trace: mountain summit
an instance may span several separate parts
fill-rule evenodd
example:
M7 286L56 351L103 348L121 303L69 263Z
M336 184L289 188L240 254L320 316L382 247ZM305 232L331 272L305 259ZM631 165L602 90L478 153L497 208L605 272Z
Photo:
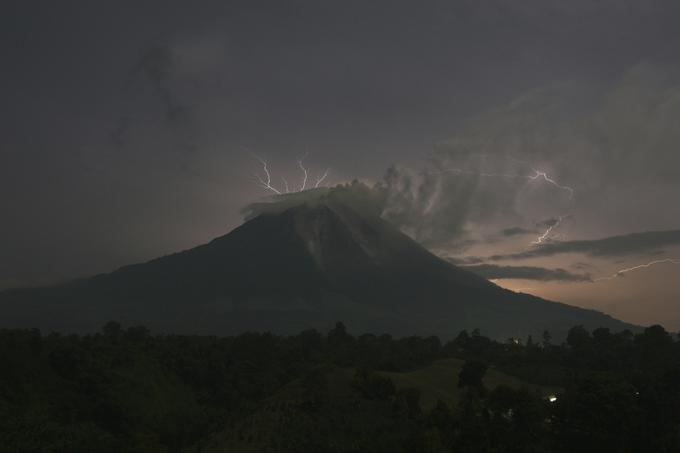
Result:
M10 290L0 293L0 318L4 327L38 327L49 330L90 331L100 328L107 320L119 320L126 324L144 324L158 332L230 334L251 330L291 333L311 328L325 329L340 319L356 332L433 335L450 338L461 330L478 328L487 335L499 338L540 334L545 328L559 338L572 326L579 324L592 328L604 326L618 331L629 326L599 312L574 307L507 290L437 257L384 220L367 204L350 203L342 190L323 190L310 199L289 198L286 202L259 205L244 224L227 234L195 248L140 264L127 266L113 272L52 287Z

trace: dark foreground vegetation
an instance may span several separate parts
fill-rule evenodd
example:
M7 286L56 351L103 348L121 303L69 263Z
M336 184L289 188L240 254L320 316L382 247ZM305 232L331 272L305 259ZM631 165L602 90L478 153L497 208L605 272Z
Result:
M442 345L437 337L394 339L386 335L350 336L340 323L326 335L310 330L288 338L256 333L224 338L196 336L153 336L143 327L124 328L109 322L99 335L41 335L39 331L0 330L0 452L17 452L311 452L680 452L680 343L657 325L637 335L572 327L565 344L553 344L547 331L541 339L492 341L476 332L463 332L453 341Z

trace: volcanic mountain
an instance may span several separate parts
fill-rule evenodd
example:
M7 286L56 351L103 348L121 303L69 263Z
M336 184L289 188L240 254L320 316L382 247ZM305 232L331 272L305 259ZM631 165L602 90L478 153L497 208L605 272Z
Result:
M463 329L479 328L484 334L498 338L531 334L539 335L546 329L559 339L571 326L604 327L619 330L632 327L599 312L574 307L507 290L437 257L374 213L332 191L325 191L311 199L276 203L229 233L201 246L144 263L124 267L113 272L52 287L8 290L0 294L0 327L36 327L46 330L73 331L94 331L111 319L127 324L142 324L158 332L214 334L222 335L250 331L271 331L277 333L294 333L310 328L325 329L342 320L354 332L389 333L395 335L437 335L449 339Z

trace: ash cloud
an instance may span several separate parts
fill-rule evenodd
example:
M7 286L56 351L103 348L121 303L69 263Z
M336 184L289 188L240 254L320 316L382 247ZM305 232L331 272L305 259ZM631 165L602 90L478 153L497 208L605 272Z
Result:
M192 93L191 86L196 85L195 81L188 80L182 75L186 72L185 63L178 57L176 49L168 44L152 46L144 50L130 70L126 88L122 94L119 117L109 131L108 142L117 149L130 148L149 147L148 140L154 140L152 147L162 147L166 150L176 151L179 156L196 152L199 148L195 114L198 93ZM188 162L181 157L180 164L184 167Z
M473 198L470 194L475 188L468 184L462 184L442 178L440 174L430 170L414 171L409 169L392 166L387 171L382 182L375 187L386 194L383 217L426 246L437 246L462 236L466 220L472 208Z
M156 46L147 50L142 56L134 69L134 73L145 77L151 84L161 102L165 120L170 124L174 125L187 122L191 119L191 114L189 106L181 100L178 94L172 84L177 72L176 62L173 55L171 48L167 46Z
M511 220L517 225L534 225L538 228L557 226L552 234L559 237L600 235L607 233L607 224L634 231L659 229L680 217L680 207L675 201L680 195L680 178L677 149L680 133L672 124L680 123L680 66L668 58L660 57L632 65L607 81L577 80L558 82L528 91L509 102L470 119L452 138L438 143L429 167L419 172L395 167L389 170L384 183L388 193L385 217L430 248L451 250L481 231L501 231L500 238L509 244L532 230L521 226L501 230ZM554 255L571 251L597 256L643 252L648 249L676 243L663 233L632 233L627 239L555 242L524 252L501 257L515 259ZM574 200L553 184L528 178L534 170L544 171L560 184L574 188ZM559 219L572 219L562 224Z
M676 125L680 118L680 70L670 62L661 59L632 65L607 82L579 81L558 82L528 91L509 102L469 119L450 139L439 142L426 167L418 170L397 166L390 166L382 179L374 188L383 204L382 216L428 248L443 255L466 253L479 256L488 253L488 246L528 245L521 236L540 233L539 229L555 227L543 244L522 252L493 255L490 260L518 260L569 253L580 253L595 257L647 253L680 243L673 232L655 231L591 240L555 240L572 236L588 237L606 235L610 224L631 231L651 230L650 226L663 226L680 217L680 209L675 201L680 194L676 144L680 141ZM559 184L531 177L537 171L544 171ZM574 188L574 196L562 189L562 185ZM517 226L503 229L509 223Z

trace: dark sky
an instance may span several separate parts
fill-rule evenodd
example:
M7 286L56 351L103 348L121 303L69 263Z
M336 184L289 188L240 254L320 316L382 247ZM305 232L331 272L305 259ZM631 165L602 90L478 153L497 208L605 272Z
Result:
M42 283L92 274L200 244L240 224L242 207L269 193L255 184L252 174L262 170L253 153L267 160L278 185L282 176L297 185L301 157L314 177L329 167L329 185L357 178L371 184L381 180L393 194L384 214L425 245L459 264L470 264L504 286L603 310L632 322L659 322L680 329L680 266L668 261L680 257L680 60L680 4L676 1L488 0L424 2L384 1L248 1L182 2L5 1L0 19L1 80L0 189L0 287ZM620 270L660 261L609 280L596 280Z

